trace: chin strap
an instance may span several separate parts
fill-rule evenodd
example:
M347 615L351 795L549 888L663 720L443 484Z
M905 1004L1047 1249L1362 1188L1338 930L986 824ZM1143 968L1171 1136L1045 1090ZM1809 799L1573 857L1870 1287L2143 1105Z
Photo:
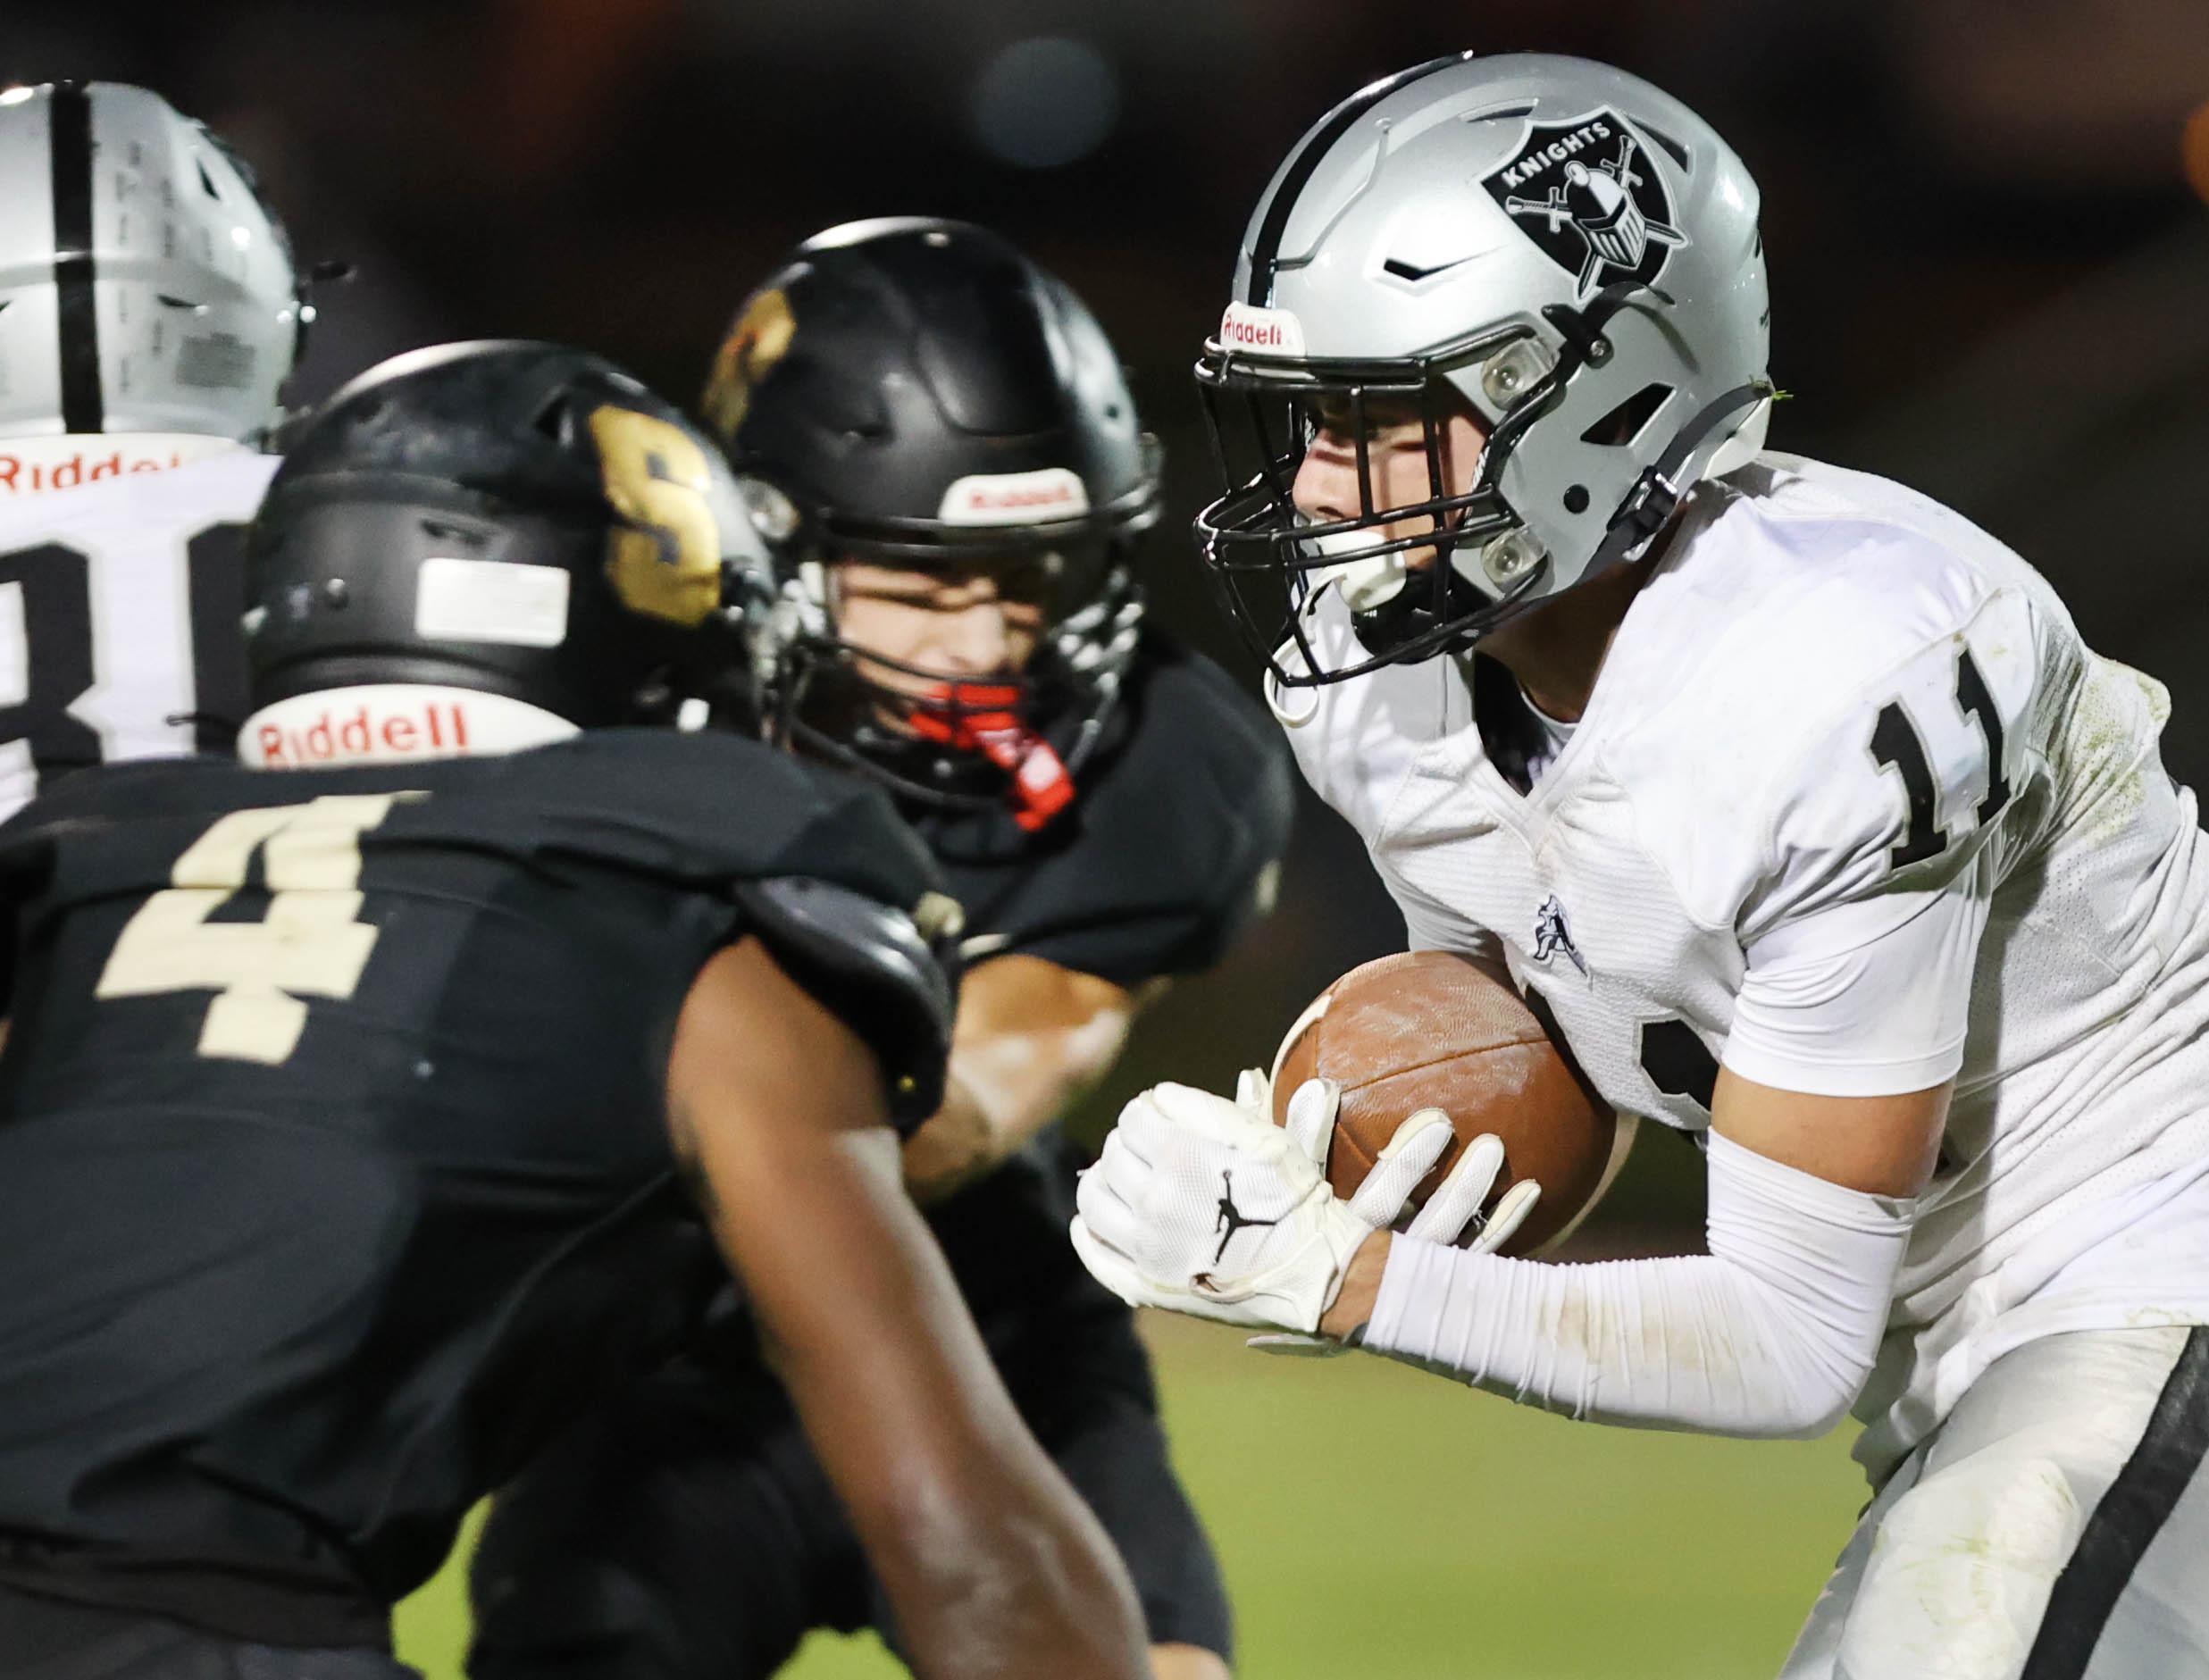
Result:
M1017 709L1022 691L1015 685L950 683L939 685L916 704L908 716L909 726L917 738L956 749L979 753L1011 777L1015 820L1025 832L1039 832L1075 798L1073 778L1052 745L1023 723Z
M1736 388L1719 397L1678 432L1659 459L1639 476L1613 514L1603 539L1583 575L1591 577L1634 555L1661 531L1678 509L1688 488L1677 482L1688 460L1712 433L1743 410L1773 395L1774 388L1769 381L1757 380Z

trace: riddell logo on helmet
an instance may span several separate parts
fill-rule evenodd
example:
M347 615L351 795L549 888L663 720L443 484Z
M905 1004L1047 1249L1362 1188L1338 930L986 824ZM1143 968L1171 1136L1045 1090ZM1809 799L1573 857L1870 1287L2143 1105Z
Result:
M100 454L96 450L88 459L81 448L57 460L28 458L24 454L0 449L0 495L23 495L70 489L122 477L126 474L161 472L185 464L182 452L172 450L155 453L127 452L119 447Z
M953 525L992 525L1047 522L1085 514L1090 507L1086 489L1079 474L1068 469L1054 467L1024 472L968 475L957 480L948 488L940 504L939 519Z
M268 767L286 768L465 753L470 748L468 706L463 702L433 702L406 710L372 709L365 704L343 711L325 708L310 722L300 723L262 719L254 726L252 745L260 763Z
M1218 343L1223 348L1286 356L1301 356L1306 350L1301 321L1293 312L1230 302L1224 313L1218 332Z
M509 697L443 685L379 684L313 692L274 703L253 714L239 732L238 756L247 765L272 770L449 757L476 753L514 751L565 739L577 732L573 723Z

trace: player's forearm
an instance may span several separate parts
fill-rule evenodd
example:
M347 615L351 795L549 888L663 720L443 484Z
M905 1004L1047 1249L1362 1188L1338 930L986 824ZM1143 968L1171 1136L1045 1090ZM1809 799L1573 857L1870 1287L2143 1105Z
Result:
M941 1490L923 1495L899 1515L899 1539L870 1546L913 1667L925 1679L993 1680L1046 1674L1085 1680L1134 1680L1148 1672L1141 1613L1124 1569L1092 1514L1047 1467L1015 1467L1010 1474L982 1476L994 1485L990 1498L978 1501Z
M1097 977L1079 974L1035 958L1014 956L985 965L967 983L942 1107L905 1145L904 1172L908 1191L924 1205L941 1199L1001 1165L1074 1106L1109 1068L1122 1048L1141 998Z
M1364 1346L1443 1369L1484 1389L1584 1419L1752 1436L1817 1435L1840 1420L1870 1373L1909 1233L1912 1204L1841 1188L1768 1160L1721 1138L1712 1141L1709 1256L1563 1266L1471 1255L1399 1238L1383 1253L1362 1254L1325 1325L1338 1334L1351 1327L1371 1291Z
M906 1143L902 1165L907 1185L915 1199L925 1206L938 1202L990 1172L1019 1149L1056 1116L1059 1106L1047 1098L995 1116L963 1078L955 1060L942 1106Z

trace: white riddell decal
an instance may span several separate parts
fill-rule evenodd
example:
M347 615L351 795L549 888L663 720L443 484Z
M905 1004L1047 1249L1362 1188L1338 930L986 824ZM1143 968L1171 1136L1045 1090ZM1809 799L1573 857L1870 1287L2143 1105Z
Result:
M1091 510L1086 489L1080 476L1068 468L1052 467L1021 472L967 475L954 481L943 494L938 517L948 524L976 526L1050 522L1080 516Z
M1222 348L1285 356L1301 356L1305 352L1305 340L1299 317L1290 311L1230 302L1223 314L1217 340Z

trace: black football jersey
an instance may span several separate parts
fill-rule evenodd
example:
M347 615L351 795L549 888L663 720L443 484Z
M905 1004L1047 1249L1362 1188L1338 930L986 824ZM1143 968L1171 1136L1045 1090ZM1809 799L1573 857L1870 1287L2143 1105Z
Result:
M1008 813L917 819L966 915L963 951L970 967L1006 953L1025 953L1132 989L1155 978L1196 973L1217 961L1248 922L1265 908L1290 833L1293 767L1278 728L1214 663L1152 631L1131 668L1108 739L1082 771L1075 802L1041 833L1022 832ZM933 1211L930 1218L987 1340L1000 1352L1040 1315L1070 1311L1099 1292L1066 1240L1077 1159L1053 1127L1008 1164Z
M939 884L925 853L877 791L734 737L621 730L507 757L318 772L257 773L203 760L114 767L70 778L0 831L0 954L14 1008L0 1093L0 1582L149 1610L279 1644L379 1642L386 1609L442 1561L462 1514L598 1389L665 1357L719 1278L710 1241L682 1194L665 1123L665 1067L678 1008L711 953L750 931L877 1049L908 1123L940 1092L950 989L903 914Z
M1213 965L1269 896L1287 840L1293 804L1292 765L1278 729L1217 664L1157 631L1149 631L1127 675L1105 740L1083 768L1074 804L1039 833L1023 832L1007 810L971 814L918 813L915 818L966 911L964 953L970 963L1008 952L1027 953L1132 989L1153 978L1194 973Z

